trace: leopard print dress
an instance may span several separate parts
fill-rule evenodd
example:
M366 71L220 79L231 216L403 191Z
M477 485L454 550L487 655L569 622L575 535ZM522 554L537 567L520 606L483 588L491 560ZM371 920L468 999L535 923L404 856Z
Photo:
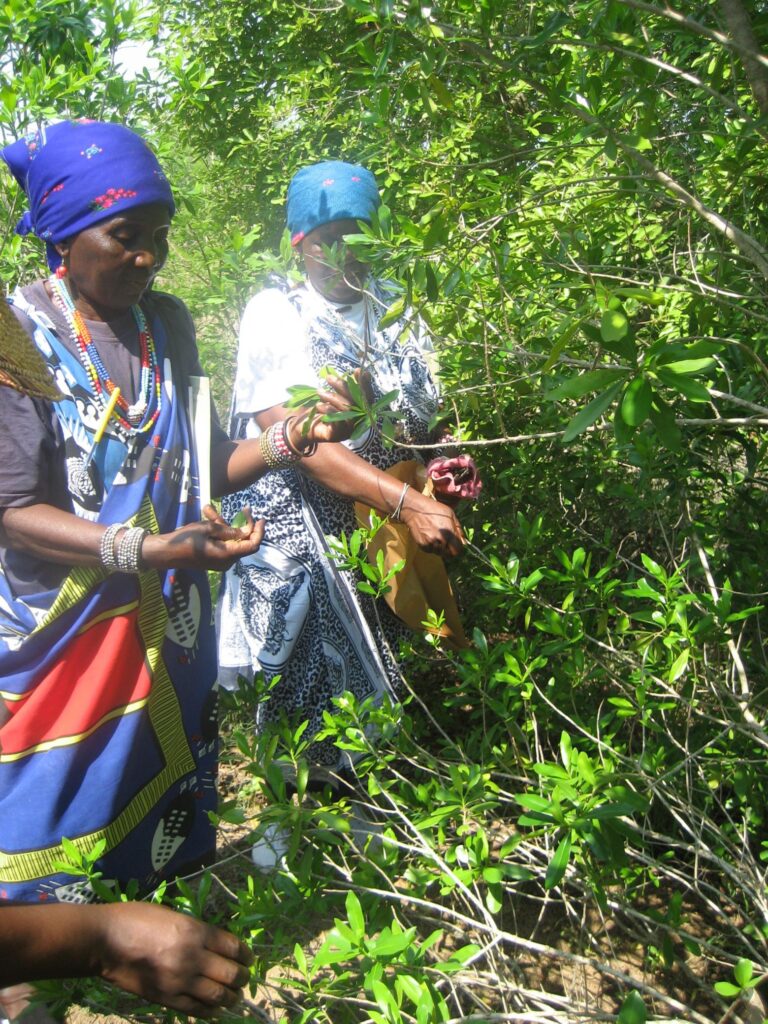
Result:
M408 630L381 601L358 591L356 573L339 569L328 556L327 537L351 533L357 526L353 502L332 492L295 470L272 471L251 487L224 500L223 513L228 520L247 503L256 517L266 519L265 537L258 552L242 560L226 573L218 610L221 684L230 688L238 675L261 670L270 694L256 711L257 729L285 717L295 723L307 721L309 737L321 729L324 711L347 690L358 699L396 697L399 688L398 649ZM427 362L431 348L416 317L379 327L391 296L375 282L366 296L365 338L332 305L304 287L284 294L300 315L306 338L308 361L315 373L328 365L345 374L362 365L371 372L375 398L397 389L393 407L401 413L399 437L410 444L427 444L430 439L430 422L438 407L438 392ZM374 466L384 470L405 458L414 458L413 451L386 446L379 430L371 430L345 445ZM312 742L307 755L316 776L350 766L350 756L327 740ZM244 437L244 421L234 416L230 431L234 438Z

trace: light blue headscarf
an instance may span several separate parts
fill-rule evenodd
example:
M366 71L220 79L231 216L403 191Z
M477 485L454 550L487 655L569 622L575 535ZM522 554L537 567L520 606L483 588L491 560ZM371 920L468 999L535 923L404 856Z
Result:
M350 219L370 221L372 213L377 209L381 202L375 178L372 173L362 166L341 161L324 161L301 169L294 176L289 184L287 196L287 222L293 245L297 245L309 232L322 225L338 219Z

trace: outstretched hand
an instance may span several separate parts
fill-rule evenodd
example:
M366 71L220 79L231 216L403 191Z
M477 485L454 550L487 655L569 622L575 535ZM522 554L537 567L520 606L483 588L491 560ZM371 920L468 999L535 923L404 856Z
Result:
M248 966L253 959L249 950L231 933L167 908L137 902L113 904L100 908L105 918L103 951L101 955L101 974L108 981L151 1002L160 1004L190 1015L206 1018L222 1007L231 1007L238 1001L240 990L249 980Z
M298 449L313 443L339 442L349 439L355 428L355 420L351 418L346 420L324 421L323 417L328 413L339 412L348 412L357 406L346 382L339 377L328 375L325 379L328 387L318 392L323 401L310 408L299 408L290 425L291 441ZM360 386L367 402L372 403L374 399L368 372L359 368L354 371L353 376Z
M223 519L213 506L207 504L203 510L203 520L180 528L170 534L152 535L145 537L142 548L142 557L147 566L154 568L202 568L212 570L226 570L240 558L253 553L258 549L264 534L264 520L254 521L249 509L244 509L245 524L241 526L232 526Z

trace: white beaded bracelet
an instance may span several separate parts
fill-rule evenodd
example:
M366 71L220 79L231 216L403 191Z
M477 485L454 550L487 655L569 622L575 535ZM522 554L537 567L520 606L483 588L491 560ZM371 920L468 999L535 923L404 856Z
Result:
M102 536L100 543L99 559L102 567L111 573L117 571L118 567L118 563L115 551L115 541L118 533L122 530L126 528L124 523L117 522L108 526Z
M137 574L142 568L141 557L141 547L144 539L148 532L145 528L138 527L132 527L127 529L117 549L116 555L118 566L121 572Z

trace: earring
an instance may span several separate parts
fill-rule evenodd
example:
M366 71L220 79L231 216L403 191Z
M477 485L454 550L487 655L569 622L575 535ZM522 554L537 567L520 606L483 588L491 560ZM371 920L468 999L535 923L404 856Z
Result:
M55 269L55 275L58 279L62 279L66 277L67 273L67 268L63 262Z

